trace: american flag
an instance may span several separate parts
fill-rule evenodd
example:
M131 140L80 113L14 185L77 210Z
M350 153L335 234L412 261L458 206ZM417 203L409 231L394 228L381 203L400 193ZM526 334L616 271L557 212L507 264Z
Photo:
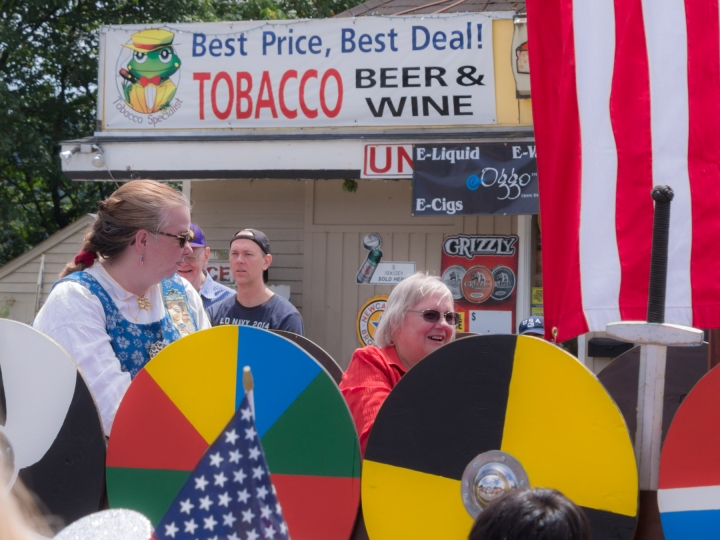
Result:
M289 538L287 526L283 518L256 429L253 411L246 395L232 419L204 455L157 526L154 537L158 540L257 540L261 539L284 540Z
M720 327L720 199L720 16L717 0L527 0L528 27L534 126L536 138L543 242L543 285L545 325L547 338L557 329L558 342L588 331L604 330L607 323L620 320L646 320L653 211L650 191L654 185L670 185L675 193L671 213L665 321L703 328Z

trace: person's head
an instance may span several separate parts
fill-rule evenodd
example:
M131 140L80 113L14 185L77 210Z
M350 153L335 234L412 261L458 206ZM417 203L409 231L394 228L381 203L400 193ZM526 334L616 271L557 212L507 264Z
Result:
M111 263L115 260L127 257L137 262L137 272L141 272L149 282L159 282L162 278L170 276L177 271L185 256L190 255L192 251L189 245L190 205L182 193L165 184L149 180L136 180L124 184L99 205L96 219L85 237L81 253L60 273L61 277L91 266L98 256L107 259Z
M538 337L544 337L544 320L542 316L535 316L522 320L519 326L518 335L528 335Z
M429 275L423 272L418 272L399 283L390 294L386 307L375 334L375 343L380 347L394 345L398 356L409 369L430 353L454 339L455 335L455 315L452 293L440 278Z
M193 238L190 243L193 253L185 257L178 270L178 274L186 279L192 284L195 289L199 291L205 281L203 271L209 260L210 254L210 249L206 244L205 236L200 227L191 222L190 229L193 233Z
M263 287L268 280L268 269L272 261L269 242L266 235L260 231L253 229L243 229L235 234L230 242L230 249L229 260L232 273L238 287L247 286Z
M513 489L497 499L478 515L469 535L469 540L591 540L591 534L589 522L582 510L558 491L553 489L539 488L527 488L525 489Z

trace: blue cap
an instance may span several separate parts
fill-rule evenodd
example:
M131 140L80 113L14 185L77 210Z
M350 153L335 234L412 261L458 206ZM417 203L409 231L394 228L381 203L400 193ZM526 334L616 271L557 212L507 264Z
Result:
M190 242L190 247L206 247L206 243L205 236L202 230L195 224L191 222L190 229L194 235Z
M542 316L535 316L522 320L519 326L519 335L532 334L540 336L544 336L544 320Z

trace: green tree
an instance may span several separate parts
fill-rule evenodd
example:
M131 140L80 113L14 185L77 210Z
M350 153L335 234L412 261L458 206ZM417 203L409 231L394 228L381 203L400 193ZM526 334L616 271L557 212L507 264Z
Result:
M72 182L62 174L59 141L89 136L95 129L96 89L99 27L103 24L163 23L255 19L281 19L297 17L327 17L356 4L361 0L9 0L0 0L0 156L0 265L20 254L96 207L98 202L116 188L115 184L103 182Z

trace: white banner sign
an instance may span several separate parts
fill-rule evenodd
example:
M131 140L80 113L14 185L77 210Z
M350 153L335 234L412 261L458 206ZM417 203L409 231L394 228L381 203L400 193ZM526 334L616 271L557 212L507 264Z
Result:
M415 262L405 262L389 261L387 262L380 262L374 272L369 282L371 284L385 285L392 284L397 284L415 273Z
M409 17L377 17L272 22L193 23L164 26L107 26L102 28L99 108L103 130L174 130L323 127L336 126L435 126L496 123L492 20L497 14L476 13Z

